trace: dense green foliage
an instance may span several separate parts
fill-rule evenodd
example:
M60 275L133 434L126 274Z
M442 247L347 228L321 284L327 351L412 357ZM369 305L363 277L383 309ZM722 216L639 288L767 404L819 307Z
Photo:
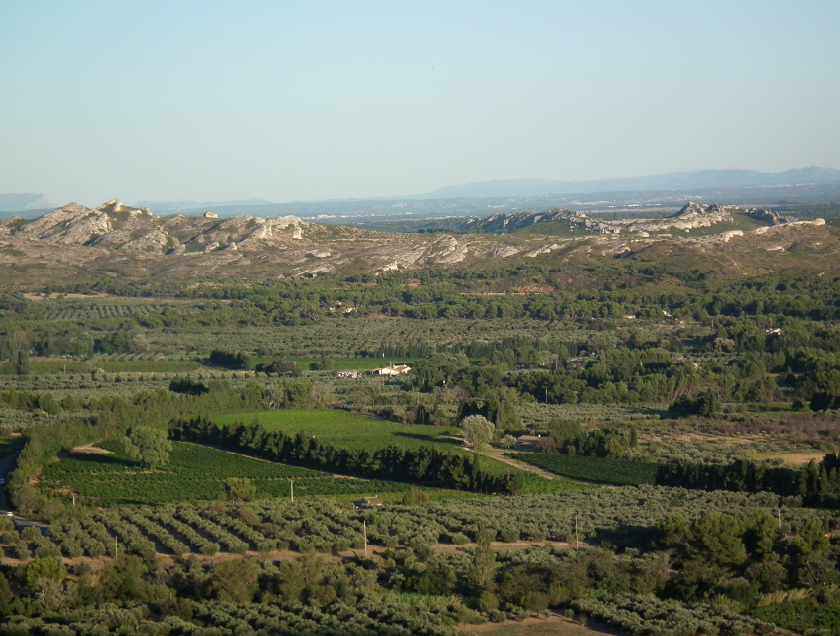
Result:
M840 633L840 608L833 606L827 607L811 601L794 603L786 603L772 606L756 608L754 612L757 617L783 627L802 632L808 633L808 630L826 630L828 634L832 635ZM817 631L813 636L821 636L821 631Z
M811 461L800 468L774 466L766 462L738 460L730 464L699 463L685 462L671 463L660 466L656 479L657 484L709 490L726 490L752 492L768 491L785 496L795 496L812 505L836 507L840 504L840 456L833 453L824 456L821 462Z
M150 469L158 468L169 463L170 455L172 448L165 431L148 427L133 427L124 441L125 453L128 458L141 464Z
M513 619L552 610L594 619L629 634L767 634L771 622L797 629L835 629L840 579L836 508L840 495L837 412L840 401L840 281L829 268L757 275L754 263L732 275L710 264L641 252L630 258L587 257L585 264L542 256L526 264L310 279L216 280L212 286L117 278L42 291L98 292L109 296L28 301L16 291L0 294L0 421L5 433L23 433L9 452L21 452L7 491L18 511L50 520L48 533L18 529L0 517L4 564L0 578L0 633L213 633L287 632L294 633L453 633L455 623ZM539 434L535 451L515 458L576 479L637 486L608 488L542 478L484 456L507 452L524 433ZM171 424L172 437L219 447L173 442L169 463L127 454L123 437L144 430L160 438ZM458 424L473 417L488 421L476 449L463 449ZM409 362L412 373L390 378L345 372ZM799 467L755 456L823 456ZM114 455L83 455L69 450L97 440ZM355 508L348 501L376 495L385 505ZM95 559L95 573L63 559Z

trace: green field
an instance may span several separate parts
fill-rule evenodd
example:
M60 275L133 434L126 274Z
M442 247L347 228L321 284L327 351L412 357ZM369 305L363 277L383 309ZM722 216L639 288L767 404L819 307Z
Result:
M68 498L74 493L79 504L100 506L138 504L156 505L182 501L218 499L223 495L225 478L242 477L251 479L257 487L258 492L275 497L288 497L290 493L290 479L294 479L295 496L345 496L350 499L389 493L404 493L412 485L396 482L337 477L332 474L260 460L192 444L174 442L169 464L158 470L147 470L124 457L122 443L110 440L99 445L115 454L73 454L46 466L40 480L40 488L59 498ZM437 492L431 489L423 489L430 493Z
M252 412L227 414L215 417L220 427L236 421L251 423L256 417L261 425L271 431L278 430L290 435L303 432L316 437L323 442L340 448L374 450L393 445L413 449L423 445L435 447L444 451L454 451L460 444L460 440L448 437L459 434L459 429L452 428L402 424L368 417L336 409L290 409L256 413Z
M178 360L152 360L116 361L94 360L90 361L68 360L36 360L30 360L30 371L34 374L75 374L88 373L100 368L109 373L125 372L148 373L180 373L194 371L204 367L199 362Z
M575 455L544 454L532 453L520 453L513 456L518 459L562 476L578 479L617 485L633 485L654 484L657 470L657 465L624 460Z
M365 496L379 496L383 501L398 502L414 484L392 481L341 477L328 473L266 461L193 444L174 442L169 464L157 470L148 470L125 457L121 441L112 440L98 444L114 454L70 454L46 466L39 480L39 487L61 500L75 495L78 504L96 506L131 505L158 505L196 500L212 500L222 498L224 491L224 480L230 477L250 478L257 487L258 495L282 498L290 497L290 479L294 480L295 497L320 496L341 501L349 501ZM578 490L587 486L560 480L550 481L527 473L522 493L540 494ZM481 496L467 492L423 487L432 501ZM511 467L493 461L509 471Z
M236 413L217 416L215 420L221 427L237 420L249 424L256 418L260 424L270 431L279 430L289 435L303 432L335 447L353 450L376 450L392 445L408 449L415 449L423 445L434 447L442 451L476 455L462 448L460 440L452 437L461 434L458 428L452 428L402 424L364 416L336 409L296 409L254 413ZM524 492L535 493L568 491L570 482L551 481L537 477L531 480L526 472L526 481ZM482 470L493 475L505 475L519 470L503 462L480 454L477 459Z
M394 359L390 358L356 357L330 357L325 360L329 363L329 371L360 370L368 370L392 365L405 364L411 365L414 359L406 358ZM311 365L320 365L325 359L318 357L289 357L284 359L290 362L295 362L301 370L309 370ZM277 361L278 357L259 357L251 359L251 367L257 364Z

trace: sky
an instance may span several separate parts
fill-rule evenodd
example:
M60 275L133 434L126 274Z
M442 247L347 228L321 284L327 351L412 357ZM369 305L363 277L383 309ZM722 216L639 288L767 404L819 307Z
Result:
M499 179L538 178L565 180L637 176L694 170L739 168L775 172L808 166L840 169L840 3L836 0L576 1L349 1L85 0L0 0L0 193L40 192L53 202L97 205L109 199L224 201L260 198L276 202L409 195L450 185Z

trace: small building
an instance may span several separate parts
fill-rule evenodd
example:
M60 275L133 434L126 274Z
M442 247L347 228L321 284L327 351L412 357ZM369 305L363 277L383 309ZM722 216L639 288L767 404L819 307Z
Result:
M382 502L375 496L373 497L365 497L360 500L353 502L356 509L366 508L373 507L378 507L382 506Z
M340 378L344 378L355 379L361 377L360 372L356 371L338 371L336 375Z
M387 367L371 369L369 372L371 375L390 376L404 375L410 373L411 367L403 364L401 365L392 365Z

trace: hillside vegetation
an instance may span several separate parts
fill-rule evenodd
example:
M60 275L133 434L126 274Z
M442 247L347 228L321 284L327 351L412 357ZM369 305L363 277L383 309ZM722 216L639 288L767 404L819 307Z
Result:
M570 617L627 634L771 634L777 628L833 630L840 604L840 455L840 277L836 228L759 210L695 204L656 219L596 219L574 212L497 215L452 233L387 234L287 219L160 217L111 202L95 210L69 205L38 219L3 223L0 252L7 275L0 283L0 460L11 517L0 517L0 633L126 633L455 634L457 625Z

